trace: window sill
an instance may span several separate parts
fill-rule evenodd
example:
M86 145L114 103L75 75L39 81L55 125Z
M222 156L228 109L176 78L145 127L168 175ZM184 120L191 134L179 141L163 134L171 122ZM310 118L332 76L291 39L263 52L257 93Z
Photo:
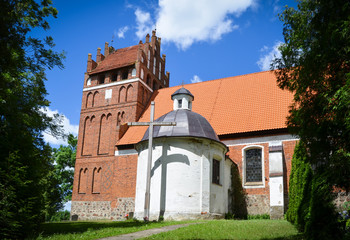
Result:
M244 186L263 186L263 182L250 182L248 183L244 183Z

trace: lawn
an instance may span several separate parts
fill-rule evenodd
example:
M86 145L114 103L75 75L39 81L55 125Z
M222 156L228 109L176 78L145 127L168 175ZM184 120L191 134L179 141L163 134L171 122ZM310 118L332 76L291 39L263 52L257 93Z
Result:
M170 225L182 224L183 223L191 222L192 221L174 222L176 221L162 222L152 222L146 223L142 222L128 221L119 222L113 221L79 221L75 222L68 222L46 223L42 224L41 229L41 233L37 240L45 239L56 240L65 240L82 239L87 240L113 236L135 232L153 228L158 228Z
M302 236L298 234L297 230L289 222L282 220L210 220L197 224L182 228L169 232L154 235L145 239L276 239L302 240ZM200 221L166 222L152 222L148 223L129 221L122 222L102 221L97 221L93 222L87 221L75 222L47 223L42 225L42 234L36 239L51 239L55 240L72 239L95 239L123 234L171 225L180 224L191 222L198 222Z
M173 231L154 235L144 239L271 239L278 240L276 239L301 240L303 238L294 227L288 222L284 220L217 220L215 221L209 221L201 224L191 225L185 228L181 228Z

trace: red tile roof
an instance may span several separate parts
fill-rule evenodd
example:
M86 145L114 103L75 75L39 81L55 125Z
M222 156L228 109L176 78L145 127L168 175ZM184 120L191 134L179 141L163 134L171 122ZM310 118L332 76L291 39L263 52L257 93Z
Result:
M136 45L130 47L119 49L107 56L104 60L100 62L96 68L92 70L89 74L93 74L105 71L122 67L129 66L135 63L137 59L137 54L139 46L140 45Z
M288 115L288 108L292 102L293 96L291 92L281 90L276 83L276 78L273 72L269 71L261 72L197 83L184 85L194 96L193 107L193 111L199 113L208 120L220 138L220 135L242 133L277 129L286 128L286 118ZM153 96L155 103L155 119L173 110L173 102L170 95L182 86L177 86L158 90ZM118 141L117 145L124 145L136 143L142 139L147 127L130 127L122 138ZM150 109L149 105L139 120L141 122L149 121Z

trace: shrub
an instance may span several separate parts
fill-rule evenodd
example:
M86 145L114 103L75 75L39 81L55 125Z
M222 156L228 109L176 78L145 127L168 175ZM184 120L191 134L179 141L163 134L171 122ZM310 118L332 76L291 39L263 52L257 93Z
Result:
M270 219L270 215L268 214L258 214L256 215L248 215L248 220L257 219Z
M70 220L70 212L67 210L63 211L59 211L57 212L52 216L51 217L48 221L53 222L65 221Z
M301 142L296 146L292 160L292 168L290 176L289 189L289 203L288 210L286 214L286 219L297 227L300 231L304 231L305 224L305 220L307 217L309 209L310 194L311 188L312 172L310 164L306 162L307 153Z

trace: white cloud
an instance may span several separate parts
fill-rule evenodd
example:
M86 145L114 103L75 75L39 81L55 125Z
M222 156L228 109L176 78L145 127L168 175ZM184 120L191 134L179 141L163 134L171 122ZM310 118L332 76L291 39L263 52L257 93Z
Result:
M234 15L237 17L248 8L253 6L255 0L218 0L214 1L210 0L175 0L159 0L159 6L156 23L157 33L165 42L171 42L175 43L177 47L184 50L191 46L194 42L205 41L217 41L225 34L226 34L240 27L234 23L230 15ZM139 37L140 29L145 29L145 27L141 28L138 28L137 36Z
M55 113L56 114L60 114L62 117L62 121L61 125L63 125L63 130L65 134L67 134L71 133L76 136L78 135L78 129L79 127L80 126L71 124L70 121L65 115L61 114L56 110L52 110L48 108L44 108L40 110L48 115L48 116L53 117ZM44 138L44 141L50 144L57 145L67 145L67 140L62 138L57 138L53 136L48 132L45 131L43 134Z
M137 32L136 30L136 35L139 39L143 39L147 34L147 33L151 33L152 30L154 26L152 21L150 13L142 11L141 9L137 8L135 11L136 21L136 25Z
M199 78L200 77L196 75L195 74L191 80L192 83L196 83L201 82L203 81Z
M125 38L124 34L129 30L129 27L128 26L124 26L124 27L118 29L118 33L117 34L118 38Z
M281 56L281 54L278 48L283 43L279 41L277 42L276 42L274 46L270 48L266 46L263 47L260 51L265 53L257 62L258 65L261 70L266 71L266 70L270 70L271 63L273 59L282 57Z

